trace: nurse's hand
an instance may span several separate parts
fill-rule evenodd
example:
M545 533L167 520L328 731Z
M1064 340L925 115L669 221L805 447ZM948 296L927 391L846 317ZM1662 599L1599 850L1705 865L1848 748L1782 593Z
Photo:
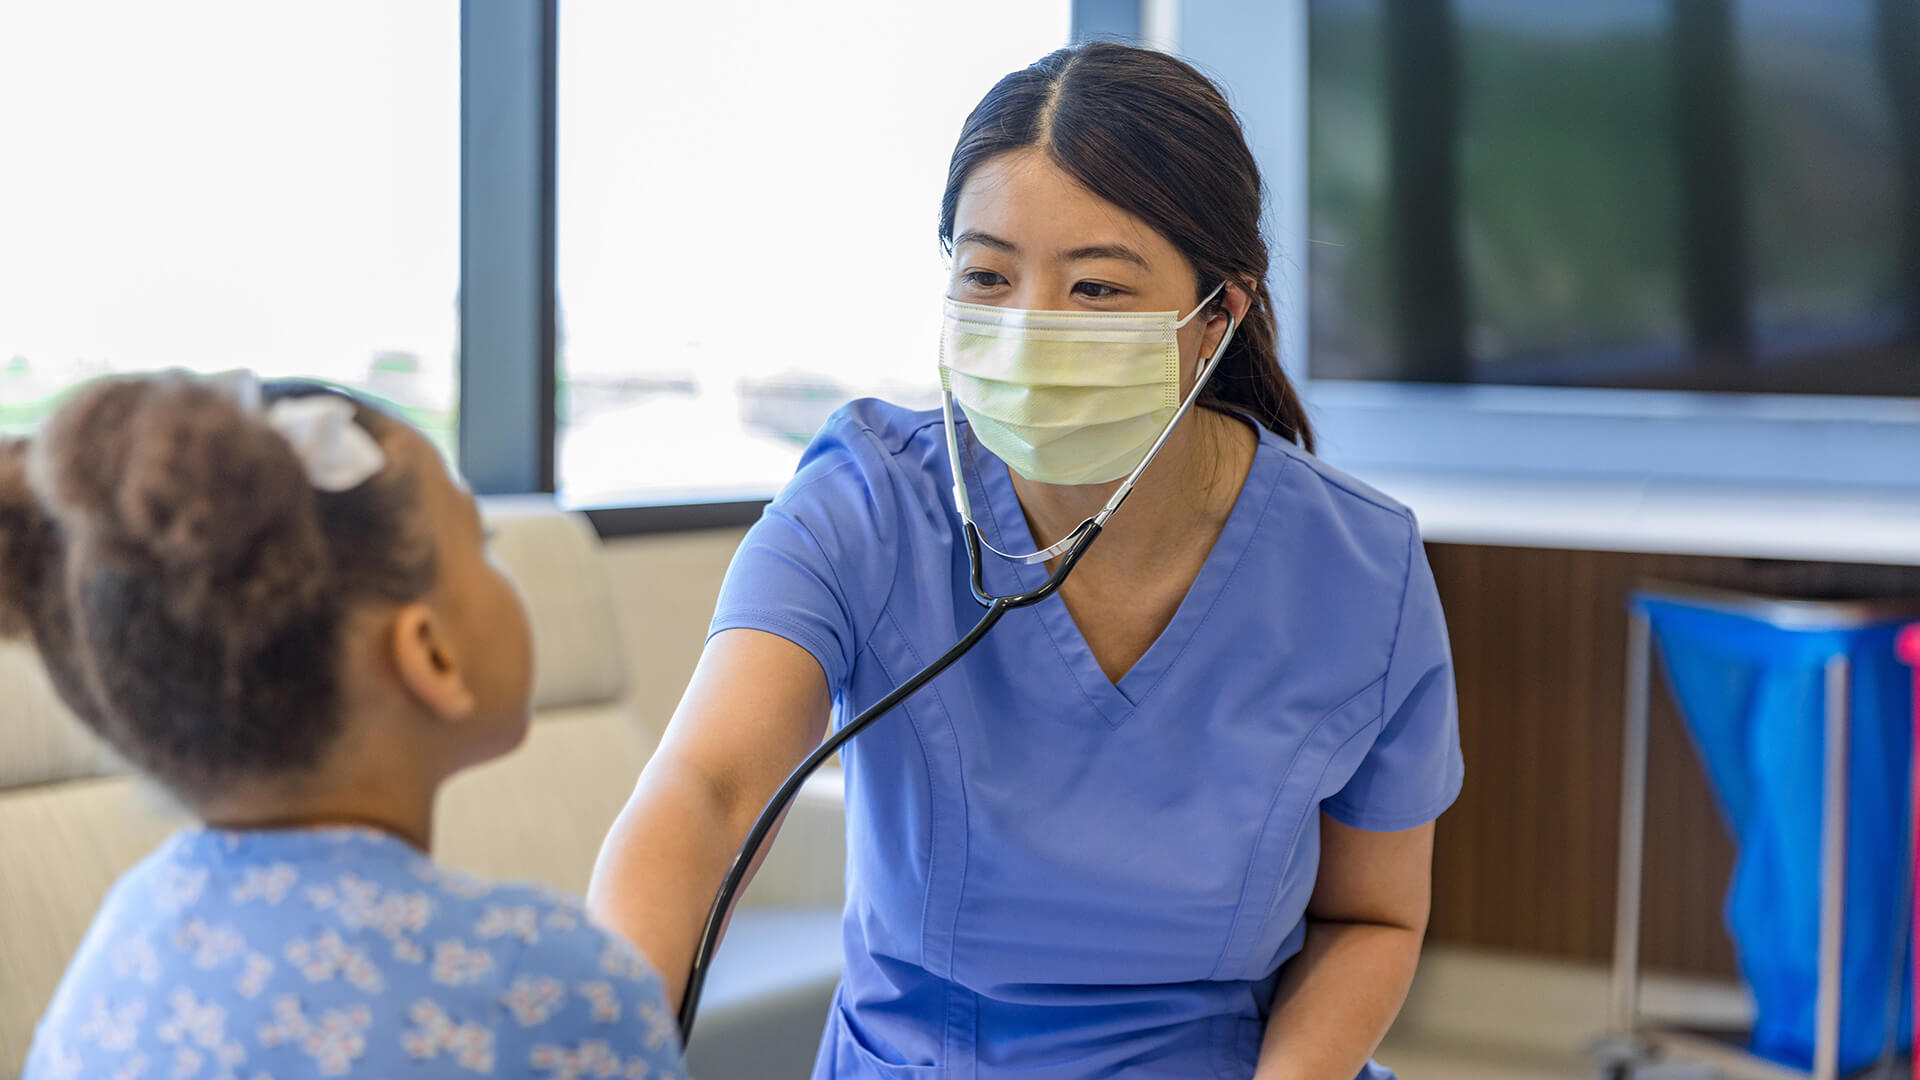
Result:
M675 1008L679 1005L692 959L712 901L738 848L765 805L788 775L825 738L831 706L826 677L811 654L782 638L755 630L735 629L716 634L707 645L695 673L659 747L603 845L588 892L588 908L598 922L632 940L660 970Z

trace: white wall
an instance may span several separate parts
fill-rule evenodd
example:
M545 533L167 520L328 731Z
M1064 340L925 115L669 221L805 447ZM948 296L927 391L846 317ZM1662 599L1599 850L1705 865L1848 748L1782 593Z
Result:
M630 704L637 718L656 734L664 730L699 657L723 575L746 529L728 529L611 540L603 546L628 659ZM843 895L844 840L839 773L830 766L804 789L742 902L748 906L838 906Z
M628 660L631 702L637 717L656 732L663 730L697 662L725 570L746 530L726 529L617 539L607 542L604 549Z

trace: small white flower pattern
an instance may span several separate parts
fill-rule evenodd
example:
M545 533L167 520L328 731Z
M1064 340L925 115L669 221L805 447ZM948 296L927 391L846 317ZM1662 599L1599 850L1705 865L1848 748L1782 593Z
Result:
M559 980L549 977L522 976L513 981L502 1000L521 1027L530 1027L545 1023L566 1003L565 986Z
M161 869L152 894L153 902L163 914L177 914L198 901L210 877L209 871L203 867L187 867L170 864Z
M262 1044L271 1048L288 1042L296 1045L313 1059L321 1076L346 1076L352 1063L367 1052L367 1033L373 1022L372 1010L364 1004L345 1009L323 1011L317 1020L308 1018L297 998L286 996L276 999L273 1005L274 1019L260 1028L259 1037Z
M476 928L476 933L483 939L491 940L507 936L517 937L527 945L537 944L540 940L539 913L529 904L509 907L491 906L486 908Z
M397 840L364 830L280 830L250 834L199 830L181 834L127 876L95 920L96 946L82 951L43 1020L26 1069L35 1080L264 1080L331 1077L377 1080L404 1075L499 1077L509 1080L679 1080L683 1065L661 981L635 949L589 923L578 903L535 886L497 885L436 866Z
M462 900L479 900L491 895L495 888L494 883L459 870L428 863L415 868L415 875L422 880L435 884L444 892Z
M57 1039L48 1044L45 1060L45 1080L78 1080L83 1063L82 1059L67 1048L65 1044Z
M457 871L442 869L439 883L442 889L455 897L466 900L476 900L486 898L494 892L493 884L475 876Z
M640 954L626 941L609 937L601 953L600 970L602 974L632 981L644 981L652 976L652 971Z
M536 1045L530 1056L530 1062L536 1070L543 1070L547 1080L664 1080L665 1074L655 1073L652 1062L642 1057L625 1059L604 1040L591 1039L571 1050L548 1044Z
M131 978L150 985L159 979L160 959L150 940L143 934L135 934L119 942L113 949L111 962L114 974L122 979Z
M408 1015L415 1026L403 1035L402 1045L408 1055L418 1060L438 1059L443 1054L450 1056L458 1067L474 1072L491 1075L494 1070L494 1035L490 1028L470 1023L457 1023L434 1001L423 999L414 1004Z
M581 984L576 988L576 992L588 1002L593 1022L602 1024L618 1023L622 1014L620 999L612 985L604 981L593 981Z
M258 998L265 990L276 966L271 958L259 953L249 953L244 962L242 973L236 983L236 991L243 999L252 1000Z
M394 940L422 931L432 918L434 909L431 898L423 892L383 891L378 884L352 874L343 874L334 886L316 885L307 891L308 900L317 908L334 911L348 930L373 929Z
M678 1028L677 1017L671 1015L660 1001L651 1000L640 1003L637 1013L645 1028L644 1045L650 1050L658 1050L669 1045L677 1038Z
M313 939L296 939L286 946L283 957L288 964L302 973L309 982L323 982L342 977L356 988L367 993L376 994L385 988L384 978L362 949L347 944L337 932L328 929Z
M246 948L246 942L238 932L226 925L212 926L196 918L177 931L172 938L173 948L191 953L193 966L203 971L210 971L241 955Z
M488 976L494 970L494 959L489 951L481 947L471 947L459 940L446 940L435 944L432 981L447 986L461 986L476 982Z
M227 1011L217 1003L200 1001L190 988L182 987L175 990L169 999L173 1014L158 1027L160 1041L171 1046L189 1043L194 1047L214 1053L219 1063L230 1070L246 1059L244 1046L227 1040ZM196 1053L194 1061L200 1060Z
M282 996L273 1002L273 1020L261 1025L258 1032L259 1041L264 1045L270 1047L303 1038L311 1026L308 1022L298 999L290 996Z
M243 874L241 882L231 890L231 899L236 903L259 901L275 905L283 901L298 881L299 875L297 868L287 863L275 863L268 866L248 868Z
M93 1000L89 1017L79 1028L81 1038L95 1044L105 1051L130 1051L139 1041L140 1025L146 1014L147 1006L143 1000L133 1000L117 1006L111 1004L102 996Z

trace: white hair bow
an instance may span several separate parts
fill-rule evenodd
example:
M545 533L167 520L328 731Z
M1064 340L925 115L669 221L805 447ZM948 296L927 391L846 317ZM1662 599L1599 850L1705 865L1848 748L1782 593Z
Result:
M287 441L305 471L310 484L317 490L334 493L355 489L381 472L386 464L386 455L375 438L355 421L356 405L347 398L327 393L282 398L264 407L260 379L251 371L239 371L210 376L208 382L233 395L245 410L255 413Z

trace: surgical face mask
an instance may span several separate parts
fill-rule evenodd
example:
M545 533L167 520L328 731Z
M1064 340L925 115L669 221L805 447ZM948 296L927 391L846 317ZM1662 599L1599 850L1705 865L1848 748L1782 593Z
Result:
M1225 282L1183 318L1176 312L1141 313L1026 310L946 301L940 358L943 387L959 402L978 441L1016 472L1034 482L1058 485L1104 484L1125 477L1140 464L1182 407L1178 334L1222 289Z
M973 524L953 411L958 400L977 439L1013 470L1036 482L1064 485L1099 484L1124 479L1092 522L1104 525L1125 499L1181 418L1192 409L1233 338L1239 320L1232 320L1183 401L1177 333L1224 289L1224 281L1191 312L1129 313L1039 311L947 302L940 355L947 448L953 473L955 505L968 526ZM1072 535L1044 550L1020 556L992 549L1002 557L1029 563L1045 561L1069 547Z

